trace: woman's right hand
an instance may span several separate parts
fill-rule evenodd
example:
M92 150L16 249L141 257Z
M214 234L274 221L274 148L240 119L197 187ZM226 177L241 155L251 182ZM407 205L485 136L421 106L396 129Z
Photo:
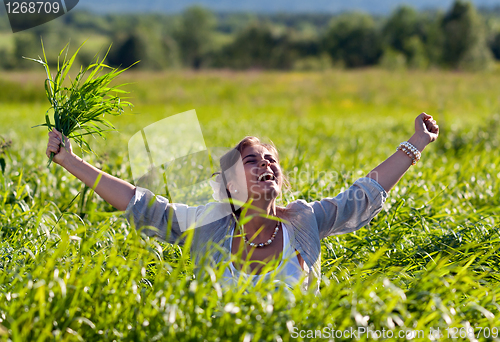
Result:
M55 154L52 160L56 163L62 166L72 157L74 156L70 142L70 140L65 136L65 146L60 146L62 139L62 134L54 128L51 132L48 133L49 137L46 154L49 159L52 152Z

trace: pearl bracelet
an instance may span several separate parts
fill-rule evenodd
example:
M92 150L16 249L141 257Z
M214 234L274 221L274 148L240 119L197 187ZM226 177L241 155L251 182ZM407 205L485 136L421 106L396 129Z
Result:
M407 141L403 142L398 146L397 151L400 150L406 153L412 160L412 165L414 165L419 161L421 157L421 153L417 148Z

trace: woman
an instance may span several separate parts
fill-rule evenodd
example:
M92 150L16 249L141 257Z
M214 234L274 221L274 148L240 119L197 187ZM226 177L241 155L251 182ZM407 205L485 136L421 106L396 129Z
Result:
M55 130L50 132L46 154L56 153L52 160L63 167L90 187L96 185L95 192L118 210L126 211L127 218L135 223L136 227L151 226L157 228L143 230L149 235L155 235L171 243L185 244L186 238L185 230L194 227L190 248L197 267L207 262L213 267L228 259L229 255L241 254L241 260L248 260L244 269L242 262L230 263L224 270L223 279L233 284L239 276L253 277L253 281L268 277L270 273L260 274L264 264L282 260L274 275L291 287L296 286L301 276L307 276L302 286L313 289L315 281L319 290L321 252L320 240L328 236L352 232L367 224L380 211L389 191L412 165L420 159L420 154L427 145L437 139L439 128L432 116L422 113L415 120L415 134L406 142L400 144L396 152L364 177L358 180L346 191L333 198L328 198L310 203L300 200L292 202L285 208L276 206L276 199L281 192L284 177L279 165L278 153L273 146L262 143L254 137L246 137L231 152L221 159L221 170L215 190L217 198L226 197L231 201L231 213L214 220L206 219L222 208L218 203L210 203L204 206L192 207L181 204L170 203L163 197L154 195L148 190L133 185L100 171L72 153L70 142L66 137L65 144L68 148L60 148L61 134ZM252 218L243 225L239 225L241 209L236 210L233 199L244 201L252 205L244 207L246 217ZM240 157L242 168L239 173L231 168Z

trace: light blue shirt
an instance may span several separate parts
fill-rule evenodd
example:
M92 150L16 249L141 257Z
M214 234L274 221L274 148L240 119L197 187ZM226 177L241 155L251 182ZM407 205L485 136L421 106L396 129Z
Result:
M387 197L387 193L378 182L370 178L360 178L348 189L335 197L312 202L301 200L293 201L285 207L277 207L277 216L284 220L289 230L290 247L298 251L304 260L308 270L308 276L303 289L319 290L321 275L321 247L320 240L328 236L349 233L357 230L370 222L372 218L380 212ZM191 207L183 204L169 203L167 199L161 196L156 196L149 190L137 186L135 194L129 203L126 210L126 216L129 222L133 221L137 229L147 226L155 228L144 228L143 232L149 236L156 236L168 242L183 245L186 240L185 230L193 231L193 238L190 248L195 265L200 272L203 264L208 262L211 267L216 268L219 262L228 260L230 251L231 229L234 223L234 218L230 215L203 225L203 220L208 216L207 212L216 212L220 209L221 203L210 203L201 206ZM317 287L313 286L316 281Z

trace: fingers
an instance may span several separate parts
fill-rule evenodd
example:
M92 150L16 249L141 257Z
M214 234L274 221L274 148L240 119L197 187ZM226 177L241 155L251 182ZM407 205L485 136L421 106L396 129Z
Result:
M57 154L60 150L60 146L62 141L62 134L56 130L54 128L52 131L48 133L49 137L46 153L47 157L50 157L51 153Z
M46 154L49 158L51 153L57 154L60 150L60 141L55 139L56 138L52 139L51 137L47 146Z
M64 142L62 133L58 131L55 129L54 129L48 133L49 137L49 142L51 138L52 139L56 139L61 143L65 142L63 143L64 146L69 143L69 138L66 136L64 136Z
M59 146L60 143L61 145L62 139L62 138L57 135L50 132L49 135L48 145L55 145Z
M424 112L417 116L416 120L417 122L419 121L423 123L424 123L425 127L430 130L430 128L434 126L438 126L436 122L431 115L428 115L428 114Z
M432 116L426 114L426 116L424 120L424 123L427 130L432 133L438 133L439 129L439 127L436 122L432 117Z
M49 134L48 132L49 136L53 135L59 137L61 139L62 139L62 135L61 132L57 131L54 127L51 132L50 130Z
M424 112L421 113L421 114L417 116L416 121L420 121L425 122L423 121L433 120L433 117L430 115Z
M430 120L425 122L427 130L431 133L438 134L439 132L439 127L435 121L434 120Z
M424 131L426 131L431 134L429 136L430 138L430 142L432 142L436 140L439 134L439 126L436 122L431 116L424 113L421 114L425 114L423 117Z
M49 141L56 141L56 140L60 142L62 141L62 137L61 136L56 134L52 132L49 132Z
M428 113L422 112L421 114L417 116L416 121L422 121L422 122L427 120L432 119L432 116L427 114Z
M435 120L431 119L432 120L427 120L423 122L425 123L427 128L432 128L430 127L438 126Z
M433 125L431 121L429 119L428 121L424 121L425 128L430 132L432 128Z

